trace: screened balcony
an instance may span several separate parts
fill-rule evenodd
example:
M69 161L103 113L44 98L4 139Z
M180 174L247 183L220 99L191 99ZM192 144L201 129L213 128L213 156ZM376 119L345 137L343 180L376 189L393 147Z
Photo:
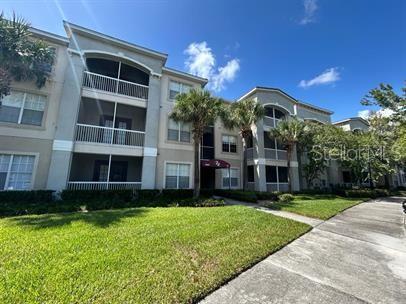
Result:
M146 109L142 108L103 101L93 99L83 98L81 102L76 130L76 141L81 142L129 146L136 146L140 147L144 146L145 128Z
M142 157L117 156L75 153L73 155L71 166L70 176L67 188L71 190L105 190L140 189L141 187L142 169Z
M83 87L106 92L147 100L148 96L149 74L145 71L120 61L116 61L100 58L87 58L86 62L87 66L87 71L84 72L82 85Z
M284 145L278 140L270 137L268 132L264 132L263 137L264 135L264 149L265 159L272 160L287 160L287 152Z

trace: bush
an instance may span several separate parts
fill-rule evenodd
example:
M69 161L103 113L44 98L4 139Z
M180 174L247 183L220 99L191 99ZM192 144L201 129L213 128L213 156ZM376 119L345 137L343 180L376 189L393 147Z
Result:
M73 202L81 202L102 201L112 201L129 202L134 198L134 194L133 190L63 190L61 194L62 201Z
M163 189L161 194L163 198L171 200L172 199L193 198L193 189Z
M356 189L352 190L346 190L345 193L346 198L347 197L360 198L373 198L389 196L390 194L388 190L386 189Z
M256 203L258 199L256 193L252 191L232 190L215 189L215 195L216 195L233 199L241 201Z
M288 203L294 200L294 196L292 194L286 193L285 194L281 194L279 197L279 201L282 203Z
M160 190L154 189L144 189L140 190L137 190L136 195L136 199L140 201L153 201L157 199L160 194Z
M224 206L224 200L220 199L207 198L199 197L198 199L192 198L185 199L177 201L176 203L173 203L169 206L184 207L213 207Z
M46 213L49 208L56 204L55 203L53 197L53 191L49 190L36 190L32 191L4 191L0 192L0 216L9 216L29 214L35 214Z
M255 192L256 195L258 200L266 200L277 201L278 199L278 195L280 195L276 192Z

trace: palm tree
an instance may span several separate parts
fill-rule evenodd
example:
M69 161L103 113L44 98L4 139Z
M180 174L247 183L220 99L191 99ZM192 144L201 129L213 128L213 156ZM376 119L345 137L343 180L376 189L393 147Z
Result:
M265 116L265 110L263 106L252 99L245 99L240 101L233 103L222 113L222 119L223 123L226 128L231 129L237 128L242 139L243 147L243 189L245 190L247 187L247 176L246 172L247 168L247 145L249 141L252 137L251 126L257 123L261 119Z
M292 178L291 167L291 163L292 155L296 145L302 138L304 134L305 130L305 124L296 118L292 118L290 119L284 120L278 123L277 127L273 129L269 132L269 137L276 138L283 142L286 148L287 152L287 157L288 179L288 191L292 193L292 187L291 182Z
M5 95L9 94L11 80L21 81L25 80L35 80L38 87L40 88L45 85L46 81L50 74L54 58L54 51L42 41L35 39L31 39L30 24L20 17L17 17L14 13L11 20L6 19L1 11L0 16L0 99Z
M218 118L220 113L222 112L223 104L222 100L214 97L206 90L192 89L187 93L177 94L175 106L169 117L178 122L180 121L191 124L193 137L194 149L194 196L199 197L200 193L200 145L203 135L205 127L213 123Z

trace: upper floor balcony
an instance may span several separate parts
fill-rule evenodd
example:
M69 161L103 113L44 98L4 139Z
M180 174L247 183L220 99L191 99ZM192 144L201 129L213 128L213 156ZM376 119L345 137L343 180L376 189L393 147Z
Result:
M97 144L132 147L143 147L145 134L145 118L146 114L144 108L142 108L115 103L86 98L83 98L81 102L77 124L75 138L76 142Z
M149 84L149 74L133 66L123 63L120 61L115 61L99 58L87 58L86 62L88 71L84 71L82 86L85 88L117 95L140 99L146 101L148 100Z

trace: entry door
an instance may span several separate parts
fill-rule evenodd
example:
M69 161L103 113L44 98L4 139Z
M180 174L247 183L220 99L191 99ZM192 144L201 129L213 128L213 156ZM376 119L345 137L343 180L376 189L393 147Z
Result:
M127 181L127 175L128 163L125 161L113 161L111 162L110 173L110 181L113 182ZM108 171L108 161L102 160L96 160L95 163L93 180L96 181L107 181Z
M115 144L124 145L126 145L128 141L127 138L128 133L124 131L119 131L122 130L130 130L131 128L131 120L129 119L124 118L116 117L115 126L116 129L121 129L114 132L116 132Z
M113 130L111 129L103 129L102 136L102 143L110 143L112 142ZM111 116L102 116L101 119L100 125L104 127L111 128L113 128L113 117Z

